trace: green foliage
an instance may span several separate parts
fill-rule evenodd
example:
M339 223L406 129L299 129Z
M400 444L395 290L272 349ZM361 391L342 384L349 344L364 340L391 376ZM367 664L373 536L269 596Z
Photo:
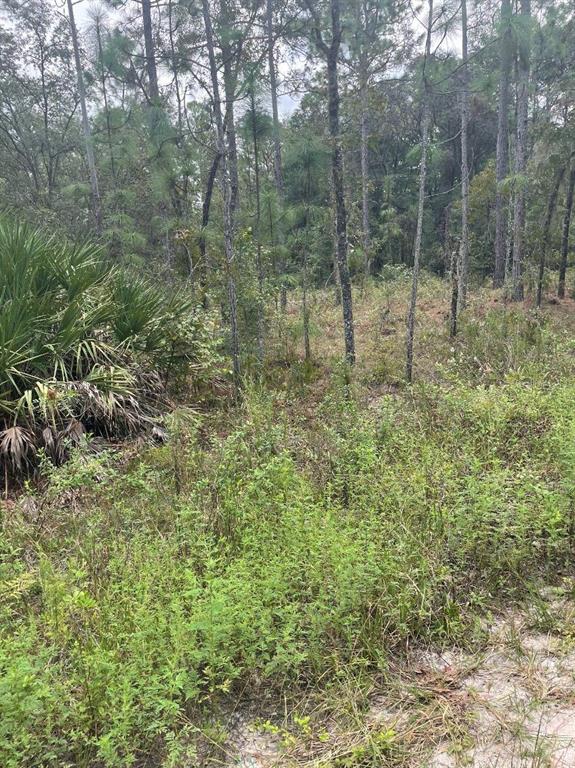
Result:
M290 421L281 396L262 389L247 390L236 424L207 450L201 446L202 420L182 420L175 443L150 450L125 470L113 470L110 456L87 458L79 455L60 468L48 464L52 493L38 502L44 525L36 528L24 499L8 520L0 564L1 623L0 758L8 768L64 765L139 766L142 753L165 767L194 752L195 740L185 723L201 721L201 709L247 689L325 681L352 670L385 669L389 653L419 639L440 643L463 639L477 611L490 607L494 595L517 596L530 586L525 576L552 575L571 559L573 540L573 383L499 383L487 388L418 386L403 398L384 397L375 410L364 414L356 401L348 370L342 368L334 377L311 430ZM342 758L341 765L371 765L400 748L389 731ZM30 560L24 551L32 537L37 555ZM296 722L304 737L309 723L303 716Z
M208 337L188 298L175 291L169 297L163 289L110 267L102 258L99 249L91 245L71 245L7 220L0 224L0 299L3 307L0 322L0 404L1 413L0 458L3 474L17 474L35 461L36 448L43 447L54 460L62 461L71 445L79 443L86 430L106 434L131 433L142 428L156 411L168 380L186 375L193 369L198 377L214 354Z

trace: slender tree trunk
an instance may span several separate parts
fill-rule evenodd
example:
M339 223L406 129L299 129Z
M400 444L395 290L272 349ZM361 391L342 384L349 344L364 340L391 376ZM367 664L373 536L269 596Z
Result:
M174 80L174 84L177 108L178 124L178 141L181 141L183 130L183 107L180 84L179 77L179 68L176 59L176 51L174 38L173 19L173 0L168 0L168 32L170 47L172 69Z
M234 277L234 240L232 198L225 142L224 124L221 106L217 67L214 48L214 37L208 0L202 0L202 8L213 93L214 107L214 112L217 134L217 147L220 158L222 187L224 202L224 245L226 264L228 296L230 316L231 346L234 380L236 395L239 390L241 373L239 336L237 314L237 302L236 287Z
M97 171L95 161L92 136L87 109L84 82L80 55L77 31L72 0L67 0L68 13L73 47L82 119L82 125L84 136L90 179L93 214L97 231L100 232L102 224L100 196Z
M236 76L234 72L234 56L232 48L226 36L227 32L225 30L221 46L223 65L223 75L225 102L225 132L227 139L227 161L231 190L231 202L232 224L237 210L239 197L239 184L238 161L237 139L235 119ZM226 29L231 29L232 25L228 17L228 9L226 0L221 3L221 11Z
M106 123L106 129L111 169L114 182L116 181L116 168L112 136L109 103L106 84L106 76L104 66L103 49L101 35L100 21L97 17L95 27L98 50L98 54L101 70L101 85L104 104Z
M268 63L270 82L270 90L272 113L273 162L274 174L274 182L280 213L283 209L284 191L279 115L277 85L277 78L274 48L273 15L273 0L266 0L266 21L267 43ZM277 230L278 242L280 246L280 257L278 264L280 283L280 311L285 312L287 304L287 291L284 277L285 273L285 261L281 251L282 241L282 228L278 225Z
M258 363L261 369L264 361L264 275L262 259L262 250L260 233L261 219L260 169L259 160L259 151L257 131L257 119L255 97L252 83L250 93L250 97L252 117L252 134L254 158L255 189L256 203L256 212L254 234L256 241L256 263L258 282L257 330Z
M515 153L515 166L516 186L513 231L512 288L512 300L517 301L522 301L524 296L523 275L525 214L525 176L527 165L529 88L530 64L530 34L527 26L530 22L531 10L531 0L521 0L521 15L526 22L526 27L522 32L519 45L518 72L517 119L517 135Z
M542 232L542 239L540 247L540 256L537 287L536 306L539 310L542 302L543 285L546 262L546 256L552 220L555 209L560 186L565 174L565 166L562 166L557 173L548 201L547 210Z
M508 174L509 168L509 113L511 72L513 56L513 39L511 25L512 9L511 0L502 0L501 7L500 79L499 90L498 123L496 157L496 185L497 183L495 210L496 214L495 235L495 264L493 285L497 288L502 287L505 279L505 268L507 241L507 216L505 208L505 196L502 190L503 183Z
M270 89L272 112L273 149L274 171L274 182L279 196L283 197L283 174L280 135L280 127L277 88L277 77L274 50L273 19L273 0L266 0L266 13L268 57L268 62L270 81Z
M362 71L360 75L361 127L361 175L362 197L362 241L364 260L364 270L366 279L371 275L371 257L370 252L371 244L369 214L369 148L368 143L369 135L368 86L367 64L362 61Z
M462 59L463 65L462 74L461 113L461 187L462 191L461 208L461 232L459 282L458 297L458 311L465 308L467 296L469 269L469 232L468 221L469 197L468 134L469 92L467 25L467 0L461 0L462 28Z
M351 282L347 258L347 214L345 202L343 163L340 134L339 115L339 94L337 65L342 33L340 17L340 0L330 0L332 41L327 53L328 105L329 127L332 144L332 174L335 203L337 247L336 251L341 290L345 351L347 361L352 365L355 361L355 348L353 314Z
M306 190L305 232L305 240L303 250L302 292L302 309L303 321L304 349L305 361L311 361L311 351L309 327L309 310L307 298L308 282L308 265L309 243L310 208L311 188L311 174L309 164L307 169Z
M425 56L423 66L423 111L421 121L421 155L419 173L418 209L416 231L413 254L413 274L410 301L407 319L406 369L406 380L411 383L413 376L413 360L415 321L422 236L427 168L427 161L431 120L429 85L426 70L431 54L431 40L433 25L433 0L428 1L428 17L426 37Z
M450 335L453 339L457 335L458 325L458 296L459 288L458 271L459 255L457 251L453 250L451 257L450 278L451 276L451 295L450 318Z
M568 255L569 249L569 240L571 217L573 206L575 187L575 164L573 164L570 173L567 190L564 216L563 221L561 249L561 257L558 288L558 297L562 299L565 297L565 285Z
M200 260L203 266L204 274L204 280L206 287L208 282L209 268L209 261L207 253L206 240L206 230L209 223L211 203L215 181L221 158L219 151L217 151L213 159L210 167L206 184L206 189L202 206L202 214L201 231L199 241Z
M150 0L141 0L142 4L142 19L143 23L146 69L148 78L149 100L152 104L159 104L159 91L156 64L151 11L151 4Z

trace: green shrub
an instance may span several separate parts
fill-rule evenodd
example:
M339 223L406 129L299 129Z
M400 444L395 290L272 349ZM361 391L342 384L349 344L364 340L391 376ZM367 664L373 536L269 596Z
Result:
M140 279L134 279L105 263L98 248L91 245L70 245L18 224L0 221L0 465L6 483L10 475L18 475L35 463L38 448L42 447L54 461L60 462L87 431L110 435L133 433L147 424L165 395L165 386L191 373L199 377L216 354L205 327L184 294L169 293Z
M385 397L376 411L363 413L342 370L321 405L320 417L311 429L292 423L278 405L278 396L259 388L247 391L234 429L203 450L191 424L183 442L149 450L124 471L108 471L104 459L52 469L52 494L39 511L44 525L37 528L16 510L5 523L6 536L0 564L2 620L0 761L6 766L142 766L144 756L166 766L194 751L194 737L188 726L201 720L203 706L213 713L218 702L247 690L308 685L358 671L385 669L390 655L408 643L464 641L477 613L498 598L520 596L540 574L552 577L571 561L573 540L573 453L575 421L569 406L575 393L572 383L535 387L517 383L482 389L461 386L448 390L421 384L403 398ZM174 453L186 467L177 484L174 479ZM32 560L25 554L32 536L37 554Z

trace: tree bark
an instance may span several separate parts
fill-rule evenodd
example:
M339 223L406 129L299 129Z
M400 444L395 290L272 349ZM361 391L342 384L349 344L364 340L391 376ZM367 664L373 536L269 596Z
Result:
M85 91L76 25L72 0L67 0L68 13L73 47L82 119L82 125L86 150L86 156L89 170L93 213L97 232L101 231L102 222L101 211L101 205L97 171L95 161L92 136L87 109Z
M239 338L237 312L237 301L236 288L233 271L234 265L234 241L232 195L227 159L224 129L224 122L222 113L216 60L214 46L214 37L208 0L202 0L202 8L213 93L214 111L217 135L217 147L221 165L221 179L224 202L224 245L226 264L228 298L230 315L231 347L234 381L236 396L239 392L241 371Z
M284 195L283 173L280 134L280 127L277 88L277 78L274 51L273 16L273 0L266 0L266 21L268 61L272 115L273 160L274 174L274 183L279 206L281 211L283 207ZM287 291L284 278L285 268L283 253L278 262L280 285L280 309L285 312L287 304ZM281 248L281 226L277 226L278 241Z
M406 368L406 380L411 383L413 376L413 357L415 322L422 236L427 166L427 160L431 119L429 87L426 70L431 54L431 41L433 26L433 0L428 1L428 17L426 37L425 55L423 65L423 110L421 122L421 139L422 143L419 176L418 209L416 231L413 254L413 273L411 293L407 321Z
M462 192L461 205L461 232L460 255L460 266L458 278L458 311L465 308L467 296L469 265L469 229L468 224L469 212L469 175L468 152L468 128L469 94L468 51L467 32L467 0L461 0L462 30L462 64L461 121L461 188Z
M202 212L201 231L199 241L200 258L204 271L204 279L206 286L208 281L209 267L207 252L205 232L209 222L211 203L215 181L221 157L217 150L210 167L206 184L206 189L202 206Z
M254 158L255 189L256 203L256 212L254 232L256 243L256 264L258 284L257 329L258 365L262 368L264 360L264 275L262 259L262 250L260 233L261 215L260 174L258 139L257 132L257 122L256 106L253 83L250 92L250 101L252 116L252 134Z
M564 216L563 221L561 249L561 257L558 288L558 297L562 299L565 297L565 285L568 255L569 249L569 240L571 217L573 206L575 187L575 164L573 164L571 170L567 190Z
M547 210L542 232L542 241L540 247L540 258L538 274L538 278L536 302L536 306L539 310L542 302L543 284L546 262L546 256L549 237L552 220L555 209L560 186L565 174L565 166L562 166L557 173L548 201Z
M170 48L172 70L173 74L177 107L178 123L178 141L181 142L183 130L183 104L179 79L179 68L176 59L176 51L174 38L173 17L173 0L168 0L168 32Z
M511 0L502 0L501 8L500 79L499 90L498 121L496 159L496 182L497 186L495 208L496 217L495 232L495 263L493 284L496 289L502 287L505 279L505 268L507 241L507 224L508 220L505 208L505 196L502 190L502 185L509 172L509 114L511 72L513 56L513 41L511 25L512 9Z
M525 214L525 202L526 198L525 183L525 176L527 165L528 119L530 63L530 34L527 26L530 22L531 10L531 0L521 0L520 8L522 17L526 21L526 27L522 32L519 43L518 73L517 114L517 135L515 151L515 168L516 186L513 231L512 288L512 300L517 301L522 301L524 296L523 275Z
M343 323L346 359L352 365L355 361L355 345L351 283L347 258L347 214L345 202L343 164L340 135L339 114L338 58L342 35L339 0L330 0L331 24L332 40L327 52L328 106L330 136L332 141L332 174L336 217L337 259L341 288Z
M451 281L451 295L450 318L450 335L453 339L457 335L458 325L458 296L459 288L458 271L459 255L456 250L453 250L451 257L450 275Z
M302 306L303 324L304 346L304 354L306 362L311 361L311 351L309 325L309 309L307 297L308 285L308 267L309 245L310 210L311 192L311 170L308 164L306 182L306 198L305 221L305 240L303 248L302 292Z
M104 104L106 123L106 129L112 176L115 184L116 181L116 167L112 136L109 102L106 84L106 75L104 65L103 49L101 35L100 18L96 17L95 28L98 50L98 54L101 70L101 85Z
M151 4L150 0L142 0L142 19L143 23L146 69L148 80L149 93L148 95L149 101L153 104L158 104L159 100L159 92L156 63L151 12Z
M232 226L238 205L239 195L239 184L238 161L237 138L235 122L235 104L237 77L234 68L234 52L227 36L233 27L232 21L229 17L229 12L227 0L221 0L220 5L221 18L224 28L223 32L220 36L220 43L223 65L223 76L225 103L225 133L227 140L227 163L230 181Z
M371 244L369 214L369 149L368 145L369 133L368 86L367 63L362 61L360 77L361 125L361 176L362 198L362 241L364 260L364 270L366 279L371 275L371 263L370 252Z

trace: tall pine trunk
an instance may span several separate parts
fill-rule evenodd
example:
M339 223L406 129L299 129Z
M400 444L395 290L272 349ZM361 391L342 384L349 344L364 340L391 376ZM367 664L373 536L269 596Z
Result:
M204 304L207 298L207 289L209 278L210 267L206 239L206 231L209 223L211 204L214 186L221 158L219 151L217 151L210 166L206 183L206 188L202 205L202 214L201 229L199 239L200 260L202 265L204 284Z
M565 166L562 166L557 173L548 201L547 210L542 232L542 239L540 247L540 257L538 275L536 303L536 307L540 309L542 301L543 285L546 262L546 258L548 243L553 216L561 183L565 174Z
M523 272L524 249L525 209L526 196L525 179L527 165L528 131L529 82L530 70L530 32L529 28L531 13L531 0L521 0L520 8L522 17L525 22L525 26L520 32L518 51L517 131L515 154L515 170L516 184L513 229L512 286L512 300L517 301L522 301L524 297Z
M468 224L469 212L469 180L468 147L469 89L467 26L467 0L461 0L462 30L462 64L461 121L461 188L462 192L461 205L461 226L460 265L458 279L458 311L465 308L467 296L469 268L469 228Z
M110 110L106 80L106 74L104 64L104 60L101 33L100 18L96 16L95 25L96 39L97 43L99 64L101 69L101 75L100 80L103 99L106 123L106 130L109 153L110 164L113 180L115 185L116 179L116 164L113 144L111 123Z
M82 127L84 136L87 162L89 171L92 203L92 210L97 232L101 231L102 224L100 195L97 171L95 161L92 136L87 109L85 89L80 55L77 31L72 0L67 0L67 5L73 48L82 120Z
M268 63L270 82L270 90L272 113L273 163L275 189L281 213L283 208L284 194L282 159L281 149L279 111L278 105L277 80L274 47L273 18L273 0L266 0L266 23ZM284 313L287 305L287 291L285 283L285 264L283 254L281 250L282 244L282 230L280 224L277 228L277 237L280 248L280 258L278 262L278 269L280 273L280 308Z
M509 113L511 72L513 60L513 38L511 24L512 11L511 0L502 0L501 7L500 79L499 92L497 141L496 154L496 182L497 186L495 208L495 261L493 285L497 288L502 286L505 280L505 268L507 244L507 225L508 219L505 207L505 196L502 190L502 185L509 172Z
M217 66L214 47L214 37L208 0L202 0L202 10L205 29L213 96L214 115L216 124L217 148L220 158L221 180L224 203L224 246L226 265L228 298L230 315L231 347L234 381L236 396L239 390L241 371L236 288L234 276L234 243L232 193L228 167L228 160L225 141L224 124L221 105Z
M426 36L425 55L423 65L423 108L421 122L421 155L419 173L418 209L416 231L413 254L413 272L411 293L407 319L406 364L406 380L411 383L413 376L413 361L415 322L422 236L428 152L431 121L430 100L429 87L426 70L431 54L431 40L433 25L433 0L428 1L428 18Z
M558 298L565 298L565 285L569 246L569 241L570 227L575 188L575 164L573 164L571 170L568 183L567 190L562 232L561 253L561 257L558 288Z
M340 15L340 0L330 0L331 24L332 41L327 51L328 104L329 127L332 144L332 173L335 208L337 246L336 250L338 270L340 280L345 348L346 359L352 365L355 361L355 345L351 283L347 255L347 214L345 202L343 160L341 145L339 113L338 58L342 34Z
M261 219L261 201L260 178L259 145L258 146L256 104L253 83L250 92L250 103L252 115L252 133L254 160L256 211L254 233L256 244L256 262L258 285L257 320L257 337L258 363L261 369L264 359L264 273L262 259L262 250L260 233Z
M365 278L368 278L371 272L371 263L370 252L371 244L369 214L369 124L368 101L368 86L367 63L362 59L361 65L360 80L361 122L361 145L360 149L361 161L362 214L362 245L363 249Z
M159 101L159 92L153 33L151 10L151 4L150 0L142 0L142 16L144 36L145 54L149 93L148 98L151 103L157 105Z

